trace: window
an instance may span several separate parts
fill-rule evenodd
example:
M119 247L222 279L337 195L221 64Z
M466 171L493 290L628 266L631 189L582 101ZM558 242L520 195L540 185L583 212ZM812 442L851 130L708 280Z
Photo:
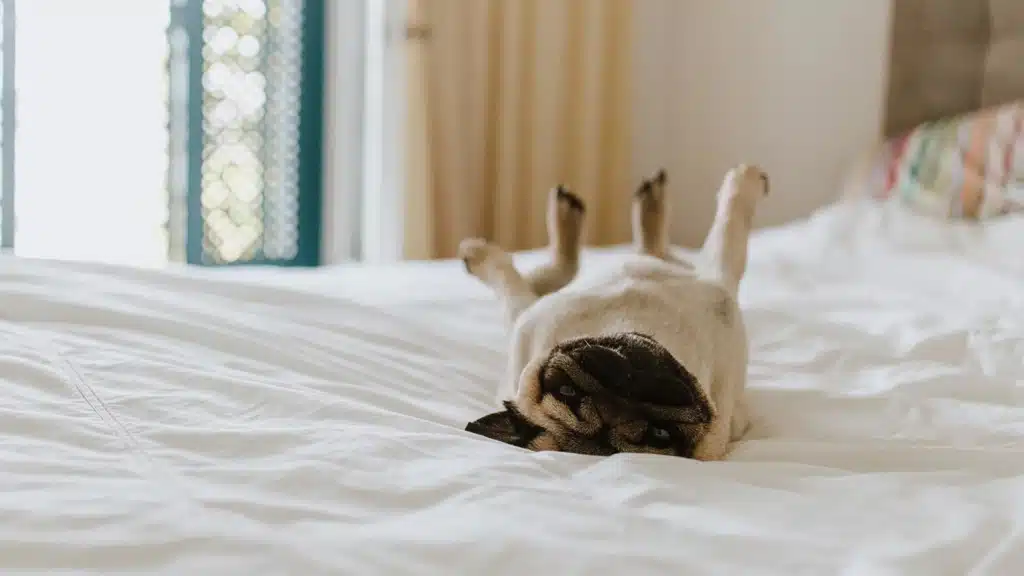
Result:
M91 0L21 0L0 0L4 21L0 39L1 181L0 237L17 255L150 266L179 261L204 265L262 264L307 266L321 263L325 67L325 0ZM362 92L362 77L349 80L352 91ZM52 49L56 37L66 49Z
M171 247L184 247L184 260L194 264L249 264L316 265L320 262L321 186L323 104L324 0L178 0L172 8L170 31L170 131L171 135L169 236Z

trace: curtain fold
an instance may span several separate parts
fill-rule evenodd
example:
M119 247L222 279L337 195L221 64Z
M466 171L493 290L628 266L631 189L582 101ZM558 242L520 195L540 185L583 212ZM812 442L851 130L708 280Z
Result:
M631 0L412 0L410 20L430 30L429 40L409 43L409 105L407 150L406 259L454 257L460 239L473 236L485 237L512 251L546 245L544 206L549 188L562 182L588 202L587 241L592 244L618 243L629 239L630 157Z

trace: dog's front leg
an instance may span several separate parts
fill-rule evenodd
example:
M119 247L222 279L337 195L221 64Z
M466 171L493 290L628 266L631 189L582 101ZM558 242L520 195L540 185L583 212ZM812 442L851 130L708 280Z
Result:
M585 203L565 186L557 186L549 192L546 221L549 244L550 261L528 272L524 276L534 293L539 297L559 290L571 282L578 272L580 265L582 231L585 214Z
M665 171L661 170L651 179L645 179L634 195L631 211L633 243L637 252L663 259L670 259L668 234L669 202L666 192L667 177Z

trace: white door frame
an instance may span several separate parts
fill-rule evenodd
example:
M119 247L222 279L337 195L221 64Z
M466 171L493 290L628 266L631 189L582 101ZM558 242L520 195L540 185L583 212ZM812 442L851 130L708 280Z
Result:
M403 35L407 0L328 0L325 99L323 245L322 262L326 264L357 260L373 263L398 261L403 254L403 128L405 111Z
M326 5L326 40L324 64L325 68L322 222L321 233L321 262L326 265L357 259L360 253L361 210L363 181L364 87L366 71L366 2L355 0L327 0Z
M406 106L404 72L404 34L407 0L367 0L366 22L367 70L364 96L365 102L364 163L362 218L362 260L369 263L395 262L401 259L403 254L403 229L404 177L403 130Z

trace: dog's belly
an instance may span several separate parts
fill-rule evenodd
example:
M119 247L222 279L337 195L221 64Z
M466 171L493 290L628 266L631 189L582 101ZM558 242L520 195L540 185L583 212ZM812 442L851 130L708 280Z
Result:
M721 337L723 310L731 311L734 306L732 297L720 286L700 279L693 268L646 257L637 257L625 260L605 273L593 276L540 299L520 316L514 328L513 339L522 362L547 355L557 343L580 337L602 336L625 332L639 332L653 337L703 383L709 378L715 340Z
M683 261L676 263L649 256L637 254L628 256L611 266L597 273L581 274L567 286L549 296L563 298L589 296L606 296L613 297L632 292L641 293L666 289L681 284L688 284L697 280L696 269L692 263Z

